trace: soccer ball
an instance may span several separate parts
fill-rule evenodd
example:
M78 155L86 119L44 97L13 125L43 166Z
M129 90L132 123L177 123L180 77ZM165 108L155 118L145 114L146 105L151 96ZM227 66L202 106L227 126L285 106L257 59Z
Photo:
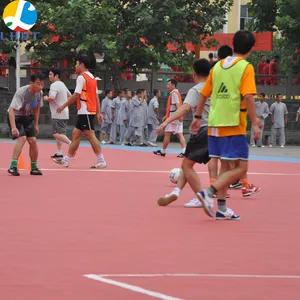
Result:
M171 170L169 174L169 178L172 183L177 184L178 180L179 177L182 170L179 168L175 168Z

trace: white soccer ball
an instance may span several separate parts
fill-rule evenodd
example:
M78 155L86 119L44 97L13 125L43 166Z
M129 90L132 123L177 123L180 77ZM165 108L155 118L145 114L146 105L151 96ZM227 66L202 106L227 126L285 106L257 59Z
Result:
M172 183L177 184L180 174L182 170L179 168L175 168L171 170L169 174L169 178Z

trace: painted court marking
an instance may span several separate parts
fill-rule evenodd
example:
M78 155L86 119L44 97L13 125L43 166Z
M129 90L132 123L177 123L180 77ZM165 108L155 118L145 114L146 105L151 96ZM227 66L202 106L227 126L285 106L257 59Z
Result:
M84 277L98 281L108 284L120 287L134 292L139 293L156 298L156 299L169 300L183 300L183 299L170 296L156 292L142 288L138 286L128 284L118 281L102 277L103 276L92 274L88 274L90 275L84 275Z
M168 173L171 171L169 170L143 170L117 169L83 169L63 168L63 167L58 169L50 168L43 168L39 169L42 171L63 172L93 172L95 173L99 172L116 173ZM251 172L246 173L249 175L271 176L300 176L300 173L292 174L294 173L271 173ZM7 171L8 168L0 168L0 171ZM197 172L197 174L208 174L208 172ZM21 170L19 171L29 171L27 170L19 169Z
M229 278L238 278L274 279L283 279L287 280L289 279L300 280L300 275L273 275L251 274L184 274L176 273L172 274L166 273L164 274L99 274L101 275L91 274L83 275L84 277L104 283L112 285L139 293L150 296L157 299L170 300L183 300L183 299L170 296L142 288L141 287L114 280L108 278L106 277L115 278L138 278L171 277L198 277Z

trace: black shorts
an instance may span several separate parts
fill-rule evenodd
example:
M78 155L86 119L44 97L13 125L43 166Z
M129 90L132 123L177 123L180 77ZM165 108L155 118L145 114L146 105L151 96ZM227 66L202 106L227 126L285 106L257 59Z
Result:
M34 116L32 115L28 116L15 116L15 120L16 126L19 132L19 137L25 136L28 138L31 137L35 137L36 135L35 129ZM8 125L10 129L11 138L14 140L18 138L18 137L12 136L11 131L11 125L9 120L9 116L7 116L7 119Z
M207 136L208 127L201 127L199 131L196 135L191 135L189 140L187 144L186 150L183 156L197 163L201 163L206 164L208 163L210 159L208 149L208 134Z
M53 134L57 133L60 134L66 134L67 132L67 124L68 120L56 119L52 119L52 128Z
M82 131L88 130L90 131L94 131L94 123L95 115L77 115L77 121L75 127L76 128Z

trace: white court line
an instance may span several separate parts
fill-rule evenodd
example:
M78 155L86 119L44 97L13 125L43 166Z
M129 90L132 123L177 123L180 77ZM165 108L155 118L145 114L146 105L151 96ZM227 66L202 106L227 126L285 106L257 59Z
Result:
M158 299L167 300L184 300L180 298L177 298L163 294L149 290L147 290L137 286L128 284L122 282L104 278L101 276L93 274L88 274L90 275L84 275L84 277L98 281L108 284L120 287L134 292L153 297Z
M271 275L249 274L183 274L177 273L171 274L165 273L167 274L103 274L97 275L95 276L106 277L136 277L140 278L145 277L205 277L236 278L255 278L276 279L300 279L300 275ZM85 275L88 276L90 275Z
M40 170L42 171L59 172L57 171L64 172L91 172L98 173L96 172L111 173L168 173L171 171L169 170L132 170L122 169L118 170L110 169L81 169L63 168L64 167L57 169L45 169L41 168ZM246 173L249 175L272 176L300 176L300 173L296 174L290 173L269 173L251 172ZM0 168L0 171L7 171L8 168ZM197 172L197 174L208 174L208 172ZM19 169L21 170L19 171L29 171L27 170Z

